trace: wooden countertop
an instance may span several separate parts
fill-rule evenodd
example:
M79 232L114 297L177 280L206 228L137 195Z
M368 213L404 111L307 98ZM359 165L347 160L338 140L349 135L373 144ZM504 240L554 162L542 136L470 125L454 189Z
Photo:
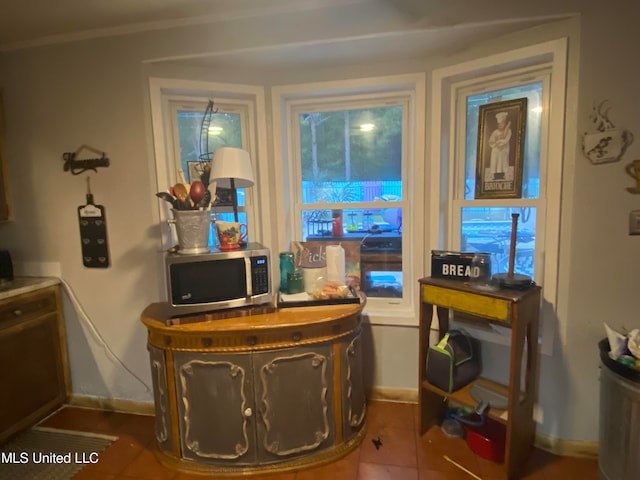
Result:
M364 295L360 303L335 305L307 306L275 309L266 313L259 308L245 310L237 309L237 315L232 317L233 311L212 312L188 317L180 320L179 324L172 324L171 310L168 302L151 303L142 313L141 320L149 330L149 343L160 348L174 350L222 351L255 350L316 342L344 336L360 326L360 314L365 305Z
M418 282L422 285L429 285L448 289L452 289L471 294L516 302L520 301L524 298L529 296L532 292L541 290L541 286L533 285L525 289L517 289L501 288L494 291L481 290L473 288L468 281L445 279L430 277L420 278Z
M13 297L22 294L31 292L51 286L57 285L61 283L60 279L55 277L35 277L20 276L16 277L15 276L13 281L0 284L0 300Z
M361 312L364 306L364 301L359 303L336 305L296 307L276 309L272 312L240 315L228 318L229 312L225 311L226 318L219 317L216 311L203 314L190 316L188 323L172 325L167 324L171 321L171 311L168 303L160 302L151 304L142 312L142 322L149 327L170 332L234 331L257 330L302 326L317 323L323 323L342 318Z

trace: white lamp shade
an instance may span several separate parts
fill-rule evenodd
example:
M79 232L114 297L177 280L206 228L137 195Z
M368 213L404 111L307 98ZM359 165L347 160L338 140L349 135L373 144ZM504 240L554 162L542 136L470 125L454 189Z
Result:
M210 183L216 183L216 187L230 188L230 178L235 179L235 188L244 188L254 186L254 181L249 152L240 148L228 147L220 147L215 152L211 164Z

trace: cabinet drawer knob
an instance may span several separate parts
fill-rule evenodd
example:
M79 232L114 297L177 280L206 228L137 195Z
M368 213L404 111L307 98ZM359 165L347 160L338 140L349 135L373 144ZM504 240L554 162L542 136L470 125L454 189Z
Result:
M249 407L247 407L244 411L244 416L247 417L251 417L253 413L252 409Z
M19 309L17 309L13 311L14 316L21 316L23 313L23 311Z
M294 342L298 342L301 341L302 337L302 333L300 332L294 332L292 335L292 339Z

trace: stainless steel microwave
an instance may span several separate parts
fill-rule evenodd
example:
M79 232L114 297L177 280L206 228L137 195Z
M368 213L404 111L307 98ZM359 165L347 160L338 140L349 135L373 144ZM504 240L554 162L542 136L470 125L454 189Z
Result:
M173 314L178 315L190 314L243 306L267 304L272 302L272 295L269 250L258 243L249 243L246 247L229 251L213 251L208 253L192 254L167 253L165 259L168 294L168 298Z

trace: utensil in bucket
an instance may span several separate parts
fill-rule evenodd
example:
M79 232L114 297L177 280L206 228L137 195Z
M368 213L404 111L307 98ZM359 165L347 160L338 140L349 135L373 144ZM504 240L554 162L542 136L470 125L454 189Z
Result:
M174 218L168 221L175 225L179 247L178 252L184 254L190 254L205 253L209 252L210 225L213 220L210 210L182 210L172 209Z

